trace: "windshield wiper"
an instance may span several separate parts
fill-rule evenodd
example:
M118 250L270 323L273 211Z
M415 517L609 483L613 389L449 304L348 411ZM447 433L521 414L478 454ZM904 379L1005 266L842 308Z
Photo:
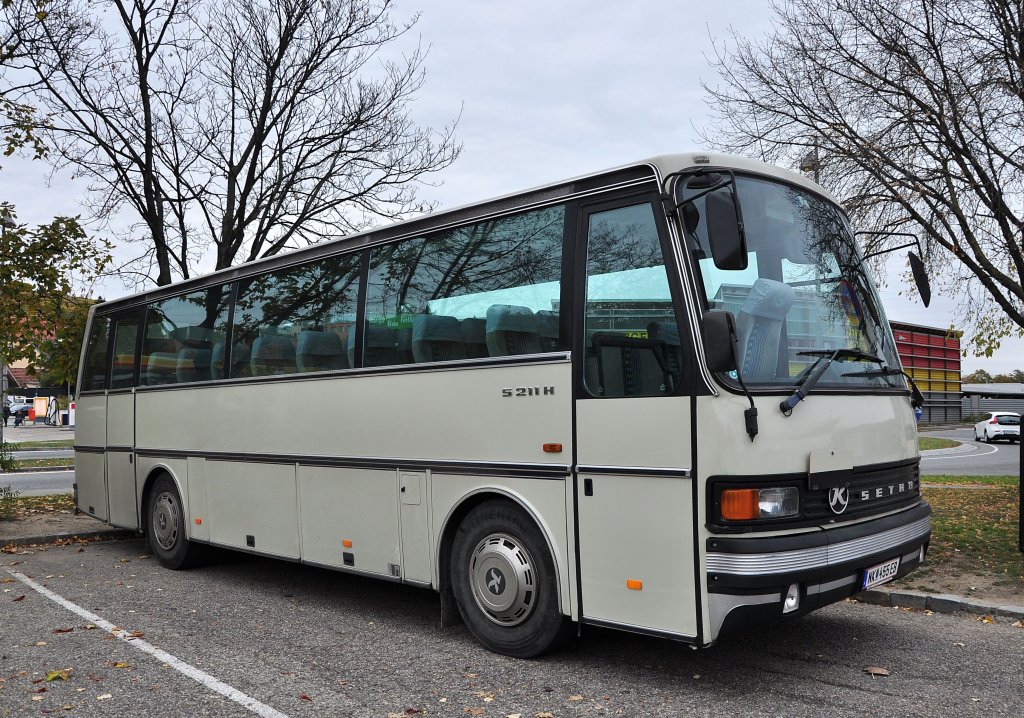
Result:
M812 369L805 377L791 396L780 403L780 409L784 415L789 416L796 405L804 399L825 373L834 361L846 359L857 361L869 361L884 366L884 360L876 356L858 349L846 348L831 350L812 350L797 352L797 356L815 356L820 357L811 365Z
M884 367L878 370L863 372L854 372L841 374L844 377L865 377L870 378L902 375L908 380L911 386L912 404L915 408L919 408L923 406L924 400L923 395L913 378L906 372L900 369L892 367Z

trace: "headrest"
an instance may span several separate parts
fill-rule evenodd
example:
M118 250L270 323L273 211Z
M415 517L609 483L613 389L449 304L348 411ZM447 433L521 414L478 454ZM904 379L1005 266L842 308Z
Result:
M307 330L299 333L296 352L300 354L321 355L339 355L343 353L341 338L333 332Z
M487 309L486 328L487 333L503 331L537 333L538 329L535 315L529 308L515 305L493 305Z
M450 316L424 315L418 315L413 319L412 336L412 342L432 341L463 342L461 327L458 320Z
M784 320L795 299L795 290L788 285L778 281L759 277L754 283L749 294L740 311L753 316L777 320Z

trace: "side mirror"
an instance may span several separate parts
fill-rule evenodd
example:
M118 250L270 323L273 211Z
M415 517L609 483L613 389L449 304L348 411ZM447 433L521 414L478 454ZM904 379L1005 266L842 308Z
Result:
M739 204L736 197L734 185L712 192L706 196L707 229L709 242L715 267L724 270L742 270L747 268L748 261L743 228L740 216Z
M721 309L715 309L706 311L703 317L702 335L706 359L709 370L713 372L728 372L737 369L737 352L736 348L737 338L735 319L732 313Z
M930 301L930 284L926 270L922 261L918 255L911 251L907 255L918 292L924 306L928 308Z

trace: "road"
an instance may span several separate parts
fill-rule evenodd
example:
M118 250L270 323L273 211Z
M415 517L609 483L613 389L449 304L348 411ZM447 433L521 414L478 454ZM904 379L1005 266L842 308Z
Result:
M999 442L991 444L973 441L973 428L957 428L933 431L921 431L922 436L951 439L962 442L962 446L951 449L930 451L922 454L921 465L921 475L932 475L1019 475L1020 467L1021 445L1014 443Z
M34 496L58 493L72 493L75 479L75 470L63 470L61 471L41 471L5 473L0 473L0 486L5 487L9 486L24 496Z
M18 460L29 459L66 458L70 460L69 463L73 463L74 453L73 449L38 449L34 450L15 450L11 452L13 457Z
M596 629L552 655L531 662L506 658L484 651L462 627L439 629L439 601L433 592L263 558L229 554L214 565L186 572L168 572L146 555L141 540L61 547L2 557L3 648L0 665L0 715L39 714L43 709L76 716L174 715L247 716L511 716L766 716L1014 716L1024 712L1024 630L1001 618L991 625L966 617L905 611L853 603L839 603L794 623L758 631L698 652L670 641ZM110 638L111 624L136 633L130 641ZM34 682L59 669L72 669L67 680ZM863 670L870 665L885 668L892 675L874 679ZM21 580L22 575L46 587L49 598Z

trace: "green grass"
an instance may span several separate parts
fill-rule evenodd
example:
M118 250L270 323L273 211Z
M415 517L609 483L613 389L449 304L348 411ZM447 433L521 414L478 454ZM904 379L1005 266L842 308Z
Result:
M1019 490L1016 477L955 477L958 480L945 483L974 483L977 478L995 480L986 483L987 489L923 487L923 494L932 506L932 537L927 562L934 564L942 564L941 571L954 574L959 570L978 573L988 573L1015 585L1024 585L1024 556L1018 548L1019 526ZM1013 484L1002 480L1013 478Z
M959 446L961 442L953 440L929 437L919 437L919 451L950 448Z
M922 484L926 486L931 485L951 484L974 485L1000 486L1015 487L1019 486L1019 476L965 476L943 475L929 475L921 479Z
M74 458L69 457L65 458L52 458L30 459L19 459L15 461L17 469L35 468L56 467L74 466Z
M49 448L53 449L64 448L73 448L74 444L73 438L66 440L33 441L19 442L7 442L11 450L36 449L42 449Z

